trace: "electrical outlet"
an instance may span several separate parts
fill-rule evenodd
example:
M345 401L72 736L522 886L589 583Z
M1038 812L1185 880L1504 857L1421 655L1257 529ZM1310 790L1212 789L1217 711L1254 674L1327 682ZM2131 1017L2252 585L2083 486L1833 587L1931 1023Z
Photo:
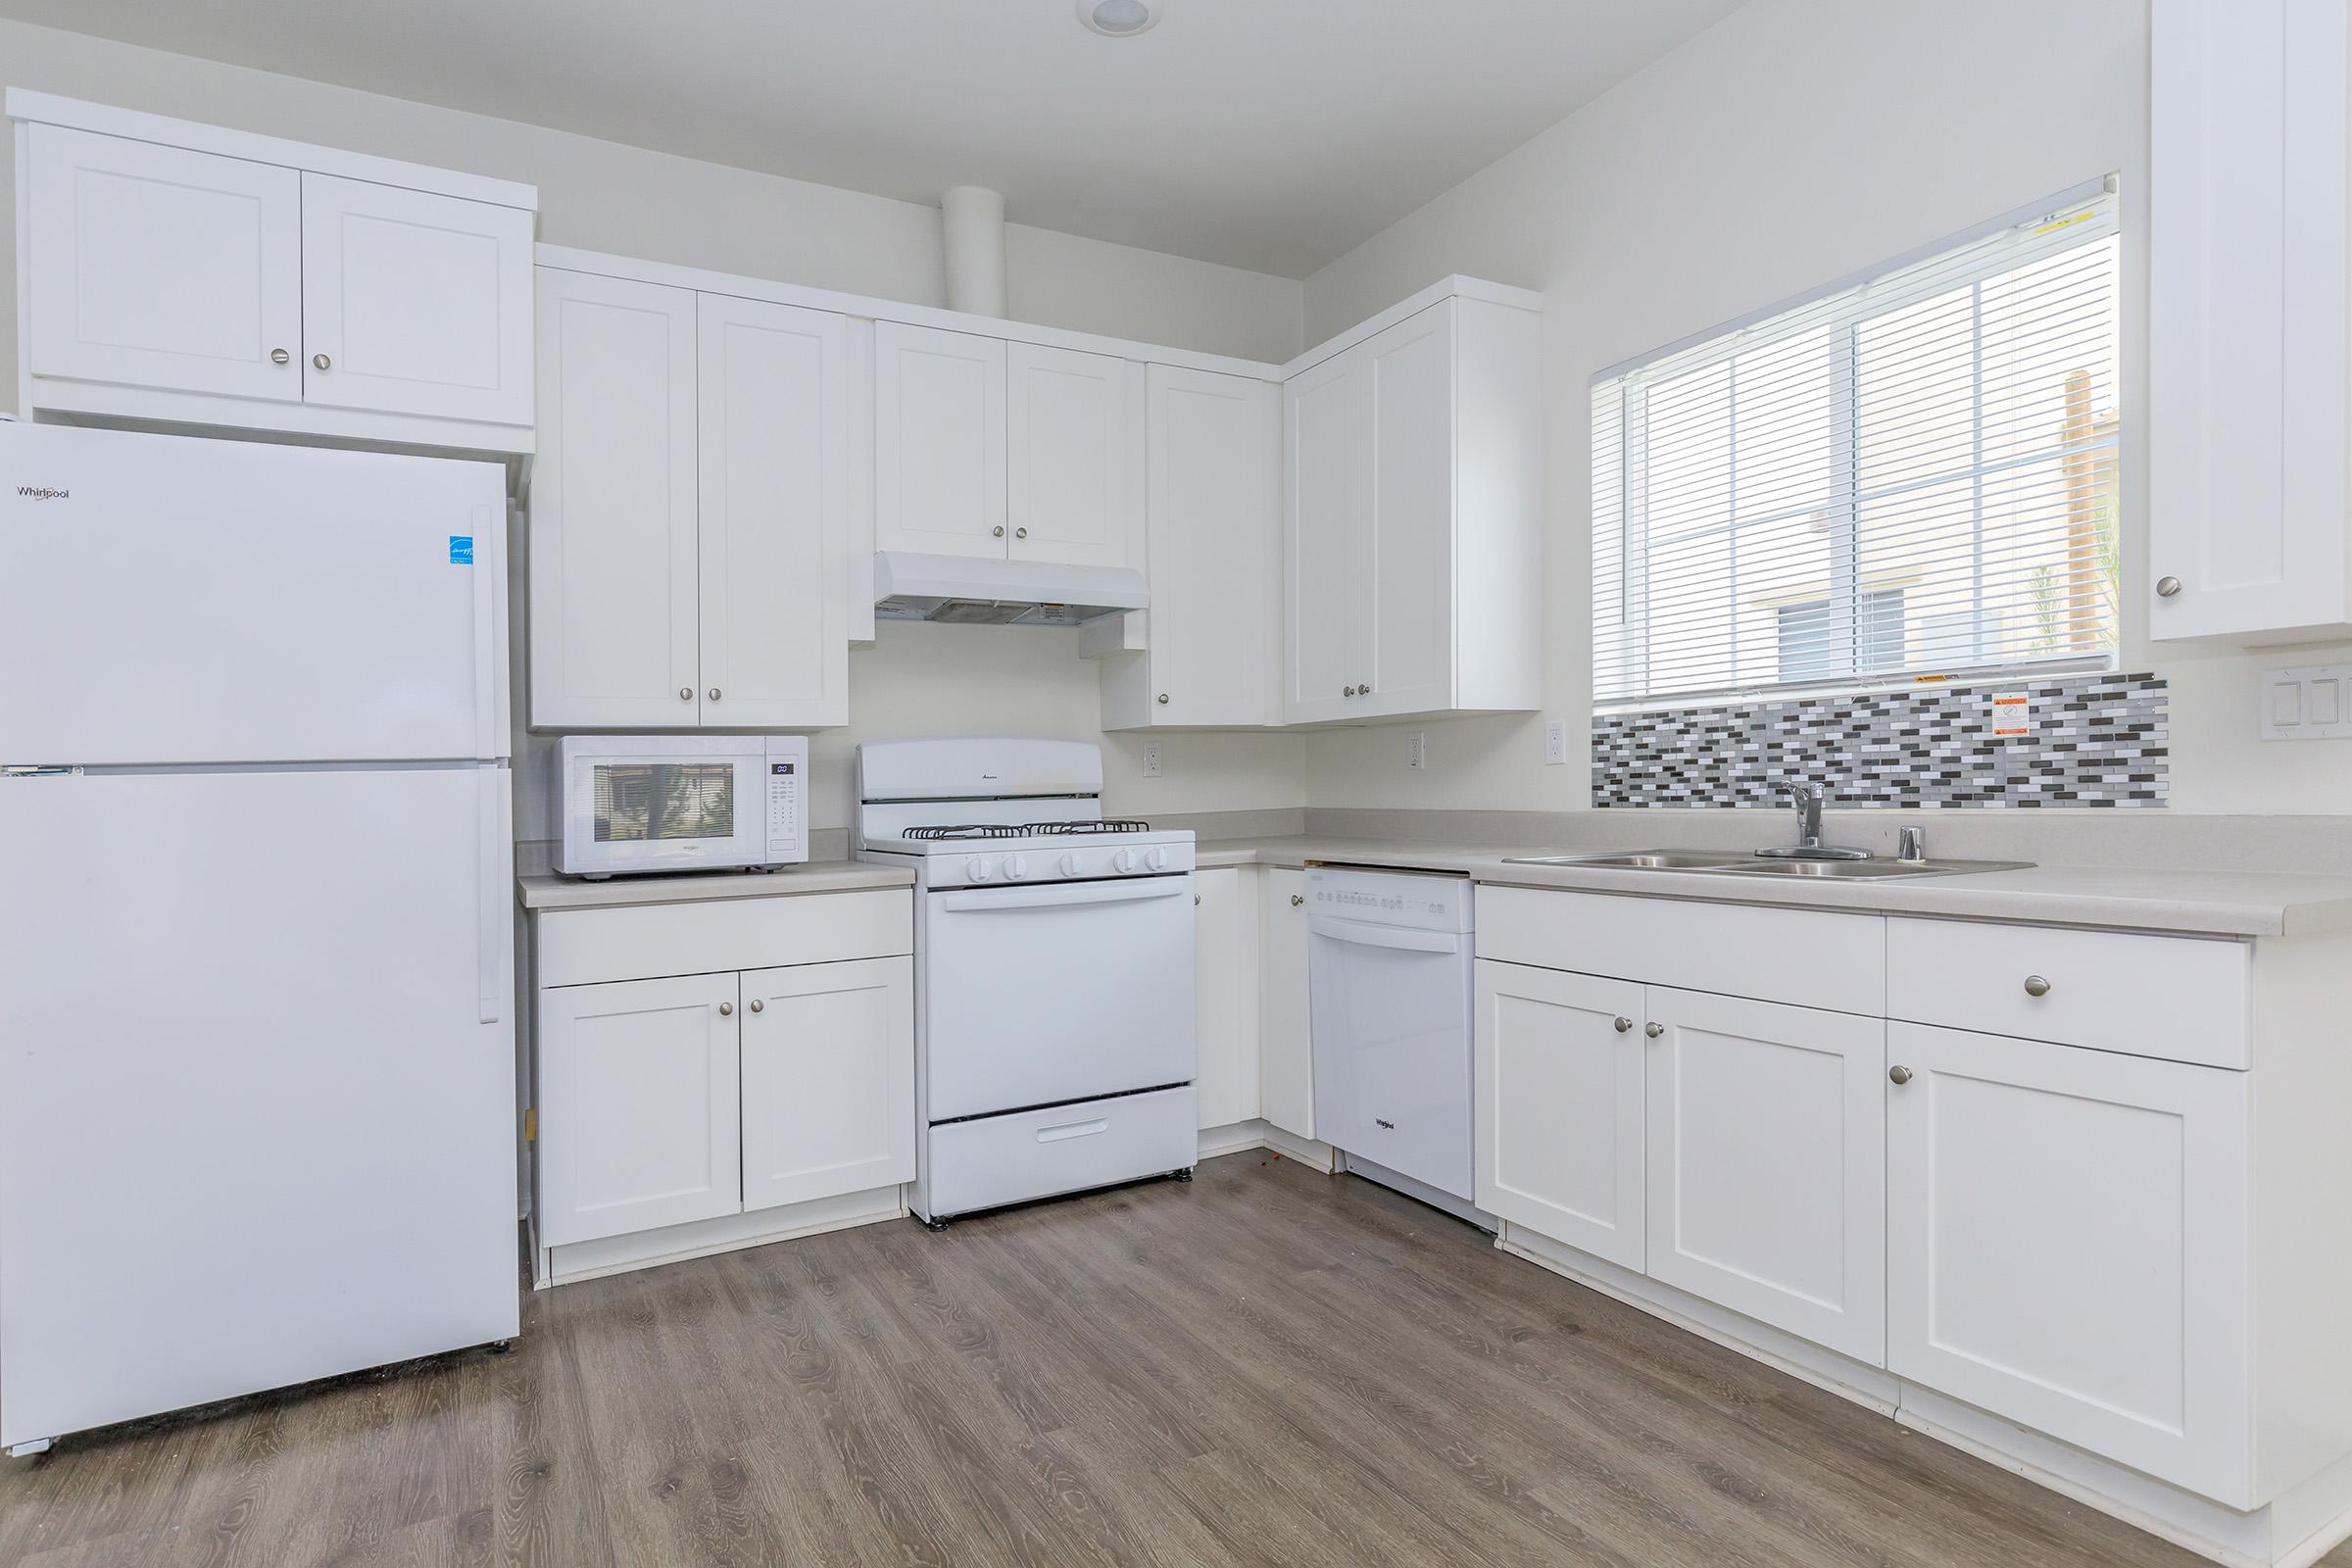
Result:
M1544 732L1545 751L1544 761L1546 765L1565 765L1568 760L1566 729L1564 721L1550 720L1545 723Z
M1160 746L1156 743L1147 743L1142 750L1142 770L1145 777L1156 778L1162 776L1162 762Z
M1426 748L1426 733L1422 731L1413 731L1410 736L1407 765L1409 769L1420 770L1426 767L1427 753Z

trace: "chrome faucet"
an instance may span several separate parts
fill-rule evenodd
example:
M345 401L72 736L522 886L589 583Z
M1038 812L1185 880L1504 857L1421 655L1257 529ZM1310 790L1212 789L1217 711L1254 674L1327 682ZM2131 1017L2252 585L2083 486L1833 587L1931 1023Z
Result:
M1792 791L1799 821L1799 841L1796 845L1765 847L1754 853L1763 858L1822 860L1865 860L1873 858L1867 849L1824 845L1822 841L1822 815L1827 797L1826 787L1818 784L1797 783Z

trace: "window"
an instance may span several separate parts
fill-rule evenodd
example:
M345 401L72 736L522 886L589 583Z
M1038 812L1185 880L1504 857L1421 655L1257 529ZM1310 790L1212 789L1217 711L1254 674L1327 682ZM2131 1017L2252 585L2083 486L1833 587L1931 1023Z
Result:
M2100 667L2112 662L2117 638L2118 244L2114 197L2100 183L1809 298L1604 373L1593 386L1594 696L1600 703L1635 704L2016 667Z

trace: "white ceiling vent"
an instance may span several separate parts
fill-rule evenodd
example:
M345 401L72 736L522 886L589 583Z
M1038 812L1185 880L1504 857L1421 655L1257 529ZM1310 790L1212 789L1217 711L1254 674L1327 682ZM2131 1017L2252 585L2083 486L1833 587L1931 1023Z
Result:
M1082 24L1092 31L1109 37L1120 38L1133 36L1146 31L1157 24L1166 9L1165 0L1077 0L1076 13Z

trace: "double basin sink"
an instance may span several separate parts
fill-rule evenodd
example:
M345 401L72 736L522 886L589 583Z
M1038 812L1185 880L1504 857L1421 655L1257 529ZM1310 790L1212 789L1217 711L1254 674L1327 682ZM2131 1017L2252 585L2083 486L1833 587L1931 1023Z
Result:
M1880 880L1966 874L2028 868L2034 862L1984 860L1826 859L1765 858L1729 852L1644 850L1626 852L1505 857L1505 863L1586 868L1838 880Z

